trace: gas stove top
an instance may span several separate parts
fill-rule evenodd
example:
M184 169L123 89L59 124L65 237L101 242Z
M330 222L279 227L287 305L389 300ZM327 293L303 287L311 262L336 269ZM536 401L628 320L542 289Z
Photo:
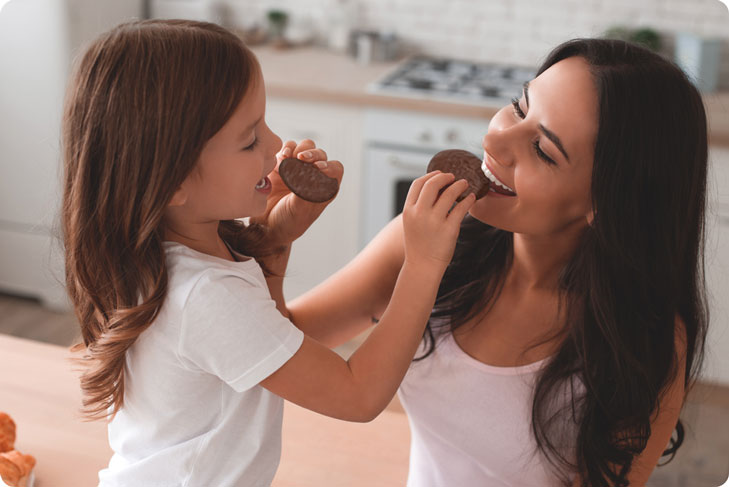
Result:
M524 82L531 80L536 74L536 70L519 66L489 63L482 63L434 57L418 56L409 59L381 79L369 86L369 91L377 94L417 98L484 105L500 105L521 93Z

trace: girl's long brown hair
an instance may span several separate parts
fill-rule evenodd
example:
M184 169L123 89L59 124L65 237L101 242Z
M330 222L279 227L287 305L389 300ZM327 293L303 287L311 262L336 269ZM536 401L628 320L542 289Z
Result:
M196 164L204 144L224 125L244 96L250 84L257 81L260 69L254 56L235 35L214 24L176 20L150 20L122 24L96 39L79 59L67 91L63 123L64 188L62 218L67 289L81 327L83 342L74 346L74 351L84 350L82 383L84 413L90 420L113 416L123 404L125 352L154 320L165 300L167 283L162 227L164 211L172 196ZM257 258L264 254L264 229L246 226L236 221L221 222L219 234L237 250Z

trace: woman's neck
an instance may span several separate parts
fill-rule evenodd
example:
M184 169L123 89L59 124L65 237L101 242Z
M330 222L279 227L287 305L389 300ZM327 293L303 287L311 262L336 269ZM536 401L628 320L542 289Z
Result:
M580 226L556 235L544 236L534 236L522 234L514 234L513 243L513 258L511 266L507 271L505 285L519 288L523 290L558 290L559 276L573 254L585 229L584 224Z

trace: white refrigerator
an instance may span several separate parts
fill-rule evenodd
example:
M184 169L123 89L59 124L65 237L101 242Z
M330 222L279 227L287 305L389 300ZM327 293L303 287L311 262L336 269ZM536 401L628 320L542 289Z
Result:
M141 0L10 0L0 9L0 292L37 298L48 307L65 309L68 305L63 284L64 278L59 219L61 188L60 127L64 93L72 62L84 43L122 21L145 17L145 2Z

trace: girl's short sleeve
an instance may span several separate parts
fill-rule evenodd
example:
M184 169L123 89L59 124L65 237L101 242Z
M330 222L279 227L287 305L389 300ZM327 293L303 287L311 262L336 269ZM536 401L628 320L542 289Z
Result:
M287 362L297 351L303 341L303 333L279 312L267 289L240 277L232 275L216 276L204 276L191 290L183 309L179 343L179 355L188 367L216 375L235 390L240 392L255 386Z

